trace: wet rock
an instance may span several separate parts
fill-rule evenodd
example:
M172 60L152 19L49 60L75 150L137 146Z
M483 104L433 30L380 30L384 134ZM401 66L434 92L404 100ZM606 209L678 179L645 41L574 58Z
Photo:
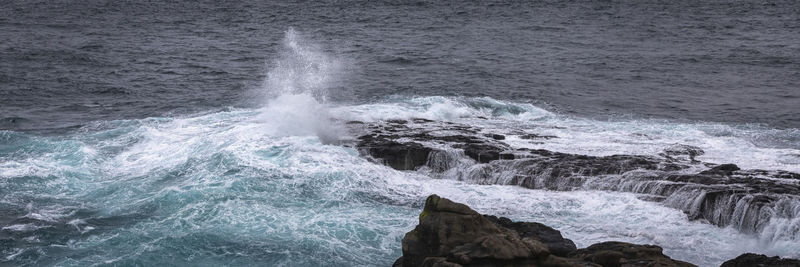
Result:
M480 163L487 163L492 161L501 159L500 154L507 149L492 144L480 143L470 143L468 144L460 144L453 146L456 148L460 148L464 150L465 155L466 155Z
M373 157L381 160L387 165L398 170L414 170L425 164L432 149L424 146L418 143L411 142L407 143L402 143L378 137L367 136L362 138L358 146L360 150Z
M412 119L413 123L398 121L358 124L353 124L352 129L364 129L368 133L359 137L356 146L361 153L381 161L393 168L401 170L415 170L423 166L436 178L452 179L480 184L494 184L515 185L533 189L562 190L601 190L631 192L643 195L642 199L661 202L666 206L682 210L690 219L704 221L723 227L731 226L745 233L755 233L761 231L773 217L793 219L800 217L800 197L800 174L785 171L743 170L732 164L715 164L699 162L694 158L704 153L699 147L678 144L668 147L658 156L627 155L593 156L564 153L539 149L515 148L474 126L456 123ZM542 140L553 138L519 131L510 134ZM693 173L686 171L703 165L710 166L709 170ZM800 234L794 230L789 235Z
M717 166L716 166L708 170L700 172L700 174L715 174L728 176L732 175L734 171L737 171L741 169L736 165L734 164L722 164Z
M427 135L428 140L435 140L444 142L449 143L460 144L464 143L471 144L483 143L483 140L473 136L459 135L437 136L433 136ZM421 135L412 135L412 137L419 138Z
M396 260L395 261L392 265L392 267L402 267L403 265L403 258L402 256Z
M504 135L496 134L487 134L484 136L491 138L495 140L504 140L505 138L505 136Z
M734 259L729 260L723 263L720 267L764 267L768 266L773 267L800 267L800 260L796 259L781 258L776 256L772 257L767 257L766 255L747 253L739 256Z
M570 254L570 257L598 264L605 267L610 266L696 266L686 262L675 260L663 254L661 247L653 245L640 245L613 241L611 242L605 242L594 244L586 248L580 249Z
M663 255L661 247L649 245L638 245L620 242L607 242L596 244L584 249L576 250L571 240L564 239L558 231L542 224L514 222L506 218L499 218L479 214L465 205L432 195L428 197L416 228L405 235L402 241L403 256L396 261L392 266L566 266L695 266L688 263L675 260ZM560 256L553 253L550 248L562 249L566 246L570 252L559 251Z
M442 198L432 194L427 199L423 210L419 217L419 223L415 229L407 233L402 240L403 266L442 266L444 260L435 258L446 258L449 263L468 264L474 261L484 262L491 261L503 262L535 257L545 257L550 253L529 247L515 232L499 227L465 205Z
M514 222L507 218L503 217L498 217L487 215L483 216L498 225L515 231L521 238L531 238L540 242L554 255L559 256L566 256L578 249L577 248L573 241L563 237L559 231L540 223L532 222Z

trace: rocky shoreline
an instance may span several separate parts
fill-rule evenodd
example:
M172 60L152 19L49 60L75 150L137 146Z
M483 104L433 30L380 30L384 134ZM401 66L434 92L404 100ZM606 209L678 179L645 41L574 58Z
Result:
M572 241L563 237L560 232L543 224L532 222L514 222L507 218L479 214L467 206L432 194L427 198L416 228L406 234L402 241L402 256L392 265L396 267L427 266L453 267L462 266L649 266L696 266L690 263L673 259L663 254L661 247L653 245L642 245L620 242L601 242L579 250ZM757 266L800 266L800 260L779 258L747 253L723 263L722 267Z
M527 188L565 191L576 190L603 190L635 193L644 200L659 202L666 206L681 210L692 220L704 221L722 227L733 227L744 233L757 234L767 228L792 236L800 234L792 225L800 221L800 174L784 171L744 170L733 164L715 164L698 161L696 157L705 154L701 148L676 143L666 148L658 156L630 155L590 156L516 147L506 142L508 137L533 143L542 143L559 137L527 132L514 131L498 133L481 127L453 122L413 119L409 120L391 120L368 123L354 121L346 123L360 136L352 145L360 151L362 155L398 170L417 170L435 178L453 179L480 184L516 185Z

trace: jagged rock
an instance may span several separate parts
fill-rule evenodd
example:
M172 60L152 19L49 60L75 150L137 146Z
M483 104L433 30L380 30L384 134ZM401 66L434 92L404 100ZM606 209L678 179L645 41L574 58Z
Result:
M728 176L732 175L734 171L737 171L741 169L736 165L734 164L722 164L717 166L716 166L708 170L700 172L700 174L715 174Z
M386 164L397 170L414 170L425 164L432 149L424 146L418 143L411 142L407 143L401 143L391 140L369 136L362 138L359 144L360 149L370 155L381 160Z
M570 257L590 262L596 263L605 267L622 266L696 266L682 261L674 260L663 254L662 248L654 245L640 245L613 241L611 242L605 242L594 244L586 248L580 249L570 254Z
M380 160L395 169L414 170L425 165L432 176L482 184L516 185L533 189L562 190L601 190L631 192L644 195L642 199L661 202L666 206L681 210L694 220L706 221L718 226L731 226L745 233L758 233L775 217L794 219L800 217L800 210L792 207L800 206L800 174L786 171L744 170L733 164L715 164L699 162L693 158L704 153L699 147L678 144L668 147L662 153L663 157L634 155L587 156L537 149L515 148L494 138L484 130L474 126L456 123L413 119L414 123L384 122L354 125L353 128L366 129L369 133L360 137L356 147L364 154ZM709 170L693 173L686 171L703 165L710 166ZM524 131L506 133L524 138ZM527 137L545 140L549 138L533 134Z
M695 266L688 263L670 259L662 253L660 247L649 245L638 245L620 242L607 242L593 245L588 248L575 250L573 241L563 238L557 230L537 223L515 223L508 219L481 215L466 206L432 194L427 199L416 228L405 235L402 241L403 256L396 261L393 266L539 266ZM571 250L571 253L558 252L566 257L551 254L550 246L562 250Z
M516 232L498 226L465 205L442 198L432 194L427 199L423 210L419 218L419 224L416 228L405 235L402 242L403 258L403 266L446 266L452 263L465 265L474 264L505 263L510 264L522 262L526 260L537 260L549 257L549 252L545 246L539 242L531 239L524 241Z
M768 257L765 255L749 253L746 253L739 256L734 259L729 260L723 263L720 267L789 267L800 267L800 260L796 259L781 258L776 256L772 257Z
M489 215L485 215L483 216L498 225L515 231L521 238L531 238L540 242L554 255L559 256L566 256L578 249L577 248L573 241L563 237L559 231L541 223L531 222L514 222L507 218L503 217L497 217Z
M402 256L400 257L396 260L395 261L392 265L392 267L402 267L403 265L403 258Z
M454 147L463 149L465 154L480 163L487 163L492 161L501 159L501 153L506 150L505 148L490 144L482 143L470 143L468 144L459 144L454 146Z
M448 254L447 261L465 265L485 264L490 265L493 263L504 262L510 263L517 262L524 262L529 259L547 257L549 253L544 245L537 241L531 239L521 240L516 236L503 233L505 234L497 234L480 236L472 242L455 248Z

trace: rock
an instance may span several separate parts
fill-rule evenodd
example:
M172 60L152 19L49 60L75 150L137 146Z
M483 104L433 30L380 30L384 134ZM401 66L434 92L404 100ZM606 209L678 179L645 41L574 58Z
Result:
M427 198L424 208L419 217L419 223L416 228L406 234L402 241L403 256L396 261L393 266L524 266L694 266L688 263L673 260L663 254L661 247L649 245L638 245L620 242L607 242L596 244L584 249L576 250L573 242L562 237L560 232L545 225L534 223L513 222L509 219L479 214L467 206L432 194ZM550 247L557 248L562 256L552 254Z
M403 258L402 256L396 260L392 265L392 267L402 267L403 265Z
M732 175L734 171L737 171L741 169L736 165L734 164L722 164L717 166L716 166L708 170L700 172L700 174L715 174L728 176Z
M526 242L515 232L505 228L501 228L465 205L432 195L427 198L424 208L419 217L419 223L416 228L405 235L402 241L403 259L403 266L450 266L446 264L472 264L507 263L520 262L528 259L533 260L548 257L549 253L544 245L538 245L533 239ZM441 259L445 258L446 262Z
M448 262L446 258L444 257L427 257L423 262L421 266L426 267L462 267L463 265L451 262Z
M672 259L662 253L662 248L654 245L640 245L613 241L611 242L605 242L594 244L586 248L578 250L570 254L570 257L598 264L605 267L620 266L696 266L689 263Z
M668 146L659 156L627 155L589 156L536 149L516 148L499 140L480 127L458 123L414 119L410 121L388 121L350 125L352 129L366 130L367 134L360 136L356 145L360 152L399 170L416 170L425 165L433 177L451 179L480 184L494 184L515 185L533 189L562 190L599 190L629 192L644 195L643 199L659 202L688 214L690 219L708 222L721 227L731 226L745 233L759 233L775 216L791 219L800 218L800 212L785 207L800 207L800 173L772 170L743 170L732 164L719 165L695 161L694 157L704 154L701 148L679 144ZM542 142L550 138L518 131L509 133L524 138L535 138ZM712 168L693 174L687 171L704 164ZM787 235L795 236L800 234L800 229L791 229ZM458 154L457 149L463 150L464 155Z
M772 257L768 257L765 255L749 253L746 253L739 256L734 259L729 260L723 263L720 267L759 267L763 266L778 267L800 267L800 260L796 259L781 258L776 256Z
M500 154L507 149L505 148L485 143L470 143L468 144L462 144L456 145L453 147L463 149L465 154L466 155L480 163L488 163L488 162L500 159Z
M554 255L561 256L566 256L570 253L574 252L577 248L573 241L563 237L560 232L546 225L534 222L514 222L507 218L503 217L498 217L487 215L483 216L498 225L515 231L521 238L531 238L545 245L550 252Z
M432 149L424 146L418 143L411 142L407 143L401 143L386 139L369 136L360 138L363 140L359 143L360 150L365 151L365 153L375 158L380 159L386 164L395 169L400 170L414 170L425 164Z
M504 140L505 138L505 136L504 135L496 134L487 134L484 136L491 138L495 140Z
M522 259L529 258L534 255L540 255L545 256L549 254L546 247L537 241L533 240L527 240L530 242L524 242L516 236L503 234L482 235L472 242L461 246L456 247L450 252L448 260L454 262L461 264L470 264L478 262L499 261L512 261L518 259Z

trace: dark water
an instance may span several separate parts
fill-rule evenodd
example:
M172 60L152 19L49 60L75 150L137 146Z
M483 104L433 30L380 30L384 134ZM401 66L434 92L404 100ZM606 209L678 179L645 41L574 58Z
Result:
M429 170L399 171L366 159L355 149L338 143L358 136L360 124L344 124L352 119L370 124L417 118L477 127L477 135L505 133L510 147L597 156L618 154L662 157L663 150L685 145L705 151L697 159L708 163L733 163L744 169L800 171L800 1L729 2L725 1L581 1L464 3L458 2L340 2L50 1L0 2L0 266L222 266L388 266L401 255L401 238L415 226L423 200L432 193L468 204L480 212L551 225L582 247L608 240L660 245L669 257L713 267L744 252L800 258L800 197L781 193L781 207L759 214L766 221L762 230L746 232L689 219L683 211L627 193L581 189L559 192L486 184L449 175L432 175ZM529 142L514 136L527 133L557 137ZM674 203L700 203L687 196L677 196ZM609 182L618 182L622 175L608 175ZM787 186L796 186L799 181L786 179ZM708 166L693 163L699 172Z
M636 117L765 124L778 128L800 128L800 1L560 1L465 3L459 1L315 2L229 1L3 1L0 5L0 129L24 130L60 128L81 125L88 121L195 113L230 106L252 106L253 88L258 88L286 30L291 26L309 36L331 54L347 59L347 75L335 85L330 97L336 101L363 103L393 95L440 95L489 96L496 99L533 103L562 113L593 117L622 114Z

